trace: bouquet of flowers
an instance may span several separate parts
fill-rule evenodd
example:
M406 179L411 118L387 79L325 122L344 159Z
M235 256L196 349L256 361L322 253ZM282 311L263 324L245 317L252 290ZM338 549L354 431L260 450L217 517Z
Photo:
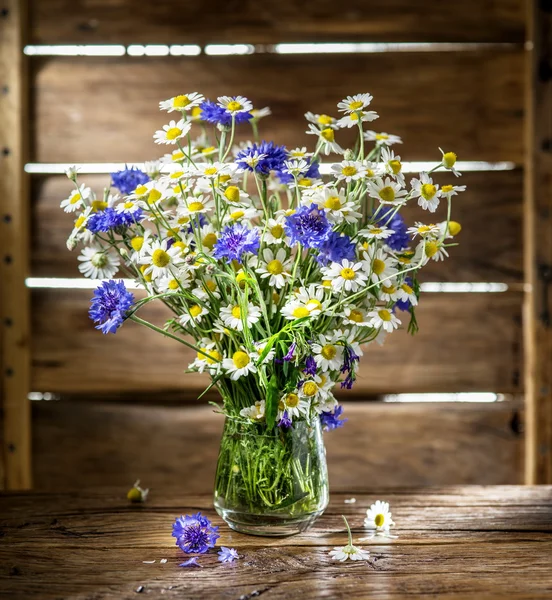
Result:
M365 128L379 116L369 108L373 96L367 93L347 97L337 104L340 118L307 112L308 131L315 141L313 152L304 147L291 149L258 138L259 121L271 112L267 108L256 110L245 97L219 97L215 103L195 92L161 101L160 109L178 115L154 134L155 142L171 150L158 161L112 173L112 184L99 200L89 188L78 182L75 168L67 171L76 188L60 205L66 212L79 214L68 240L69 250L82 243L79 270L87 277L103 280L92 298L90 315L102 333L115 333L125 320L132 320L193 349L196 356L188 369L211 374L211 385L219 390L226 421L215 492L226 518L230 512L315 514L327 500L325 462L317 431L342 426L341 409L331 391L337 383L348 390L354 385L363 345L378 342L407 322L410 333L417 331L416 312L420 294L418 271L431 260L444 260L461 225L451 220L451 199L466 187L449 184L441 187L432 181L431 172L441 169L457 174L455 153L444 152L434 168L407 182L400 159L390 147L402 143L399 137ZM448 205L446 222L405 224L399 209L414 201L431 216L442 201ZM141 307L152 301L163 302L173 314L165 324L153 324L139 317ZM337 141L343 128L359 130L352 149L343 149ZM134 280L147 294L139 300L115 276L119 273ZM250 124L255 141L235 144L237 129ZM321 156L342 155L338 162L321 164Z

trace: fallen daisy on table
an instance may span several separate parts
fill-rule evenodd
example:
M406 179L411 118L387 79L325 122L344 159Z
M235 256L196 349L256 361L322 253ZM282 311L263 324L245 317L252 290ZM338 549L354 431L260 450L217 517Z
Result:
M367 511L367 515L364 521L364 526L368 529L374 530L370 536L360 539L364 541L372 539L377 536L380 537L387 537L395 540L399 536L390 534L390 528L395 526L390 509L389 502L378 500L374 503L373 503Z
M348 530L348 545L341 547L335 547L329 554L333 560L337 560L344 563L347 559L356 560L368 560L370 556L370 552L356 547L352 544L352 534L348 522L344 515L342 517Z

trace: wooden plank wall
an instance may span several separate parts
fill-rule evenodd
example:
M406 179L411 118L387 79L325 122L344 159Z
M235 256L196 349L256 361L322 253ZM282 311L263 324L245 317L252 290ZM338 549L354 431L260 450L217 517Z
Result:
M377 127L403 136L402 160L436 160L439 146L458 152L460 160L511 161L515 170L466 173L462 180L470 189L456 205L455 219L464 224L459 246L445 265L434 263L426 271L426 282L497 282L509 285L507 293L425 294L419 312L421 333L412 340L404 331L391 337L386 347L368 350L357 394L366 397L384 393L484 391L519 394L523 392L521 311L522 303L522 217L524 94L524 16L522 0L451 3L398 0L354 0L344 9L326 0L304 3L288 0L275 6L249 2L233 5L183 7L176 1L158 3L106 0L98 4L80 0L31 0L31 42L37 44L163 43L168 44L245 43L261 45L261 52L245 56L149 57L33 57L31 63L33 162L72 162L143 161L159 155L150 138L165 117L156 109L159 100L193 88L209 96L243 93L258 106L270 105L275 115L261 124L261 135L292 146L311 142L303 132L302 114L307 110L335 113L335 103L350 92L371 91L375 107L382 115ZM155 403L167 392L189 401L205 383L201 376L183 376L189 356L179 348L130 324L108 340L94 330L86 315L89 292L38 289L33 292L32 389L63 394L69 401L36 405L34 413L35 471L38 487L47 488L55 481L74 484L101 483L100 470L114 483L134 477L136 461L126 449L139 446L147 431L138 427L141 417L156 424L151 434L191 442L181 425L194 415L214 440L218 426L189 409L138 407L132 404L133 395L149 393ZM496 405L352 407L349 433L334 436L348 453L353 435L384 458L369 460L360 467L367 479L385 471L385 483L517 483L520 479L522 405L505 402ZM32 276L77 277L76 258L64 246L69 223L57 206L71 187L63 176L39 175L32 180ZM282 55L270 51L272 43L310 41L416 42L441 43L446 46L370 54L328 54ZM102 394L126 393L123 404L100 403ZM99 190L108 179L104 175L83 178ZM428 438L417 439L415 426L428 422ZM153 475L160 463L145 461L147 474ZM450 444L447 460L436 450L440 444ZM411 457L398 469L386 469L404 456ZM340 446L328 436L329 455ZM162 309L152 309L152 319L163 319ZM82 403L78 398L93 395L99 401ZM128 440L112 432L128 428ZM420 217L412 210L406 218Z

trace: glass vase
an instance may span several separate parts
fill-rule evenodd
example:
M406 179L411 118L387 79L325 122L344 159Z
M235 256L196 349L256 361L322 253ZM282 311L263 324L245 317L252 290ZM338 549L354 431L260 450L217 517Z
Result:
M217 512L232 529L243 533L265 536L288 536L304 531L324 512L329 500L327 467L320 419L316 417L309 421L294 421L292 427L267 429L263 423L246 424L230 418L226 418L219 454L215 483L214 503Z

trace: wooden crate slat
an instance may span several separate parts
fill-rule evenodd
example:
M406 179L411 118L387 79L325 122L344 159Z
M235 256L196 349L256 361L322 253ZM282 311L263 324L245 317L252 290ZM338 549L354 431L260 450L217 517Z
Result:
M443 294L425 293L417 314L421 332L413 338L403 331L390 335L382 347L375 345L367 349L356 389L357 393L372 394L402 392L455 392L476 391L517 392L521 391L520 326L521 293ZM33 390L66 393L150 392L157 394L180 391L189 398L207 386L207 375L182 373L196 356L185 347L132 323L127 323L117 334L106 337L93 328L87 314L88 302L92 292L84 290L34 290L33 297L34 336L33 341ZM142 312L143 317L160 325L168 316L165 307L149 305Z
M203 43L208 42L273 43L285 41L299 42L311 40L414 41L428 42L523 41L523 13L521 0L504 0L489 2L470 0L461 3L403 0L374 0L367 5L363 0L354 0L343 6L330 1L302 2L295 0L261 5L255 2L217 2L206 7L200 3L182 3L176 0L153 3L124 0L93 2L82 0L33 0L32 38L34 43Z
M138 476L145 485L156 489L181 481L186 493L209 493L212 489L223 419L208 406L192 407L133 406L115 403L63 402L38 402L33 405L35 479L37 491L55 491L113 485L130 486ZM522 481L523 439L510 425L515 415L521 415L518 401L491 404L418 404L346 403L344 411L349 420L344 427L325 436L332 489L356 489L374 482L379 486L461 484L514 484Z
M248 56L168 58L56 58L34 60L35 142L34 160L40 162L69 162L142 161L158 157L169 148L153 144L153 132L167 121L167 114L158 111L158 101L180 93L197 90L213 98L223 94L244 94L258 107L271 106L274 115L260 124L261 136L292 146L313 145L312 136L306 135L303 116L306 111L337 114L336 103L348 94L368 91L374 95L373 108L382 115L373 125L377 130L395 133L403 137L404 144L398 147L403 160L439 160L439 147L457 152L461 160L522 161L522 77L523 57L520 50L498 52L420 53L387 53L379 55L311 55L289 56L262 54ZM355 135L351 129L337 134L337 141L347 147ZM251 137L249 126L243 125L241 138Z
M422 281L465 281L469 282L490 281L513 283L521 283L523 277L521 264L522 258L521 238L522 234L522 170L507 171L464 173L460 183L468 185L468 190L454 201L453 218L462 224L463 230L457 239L460 245L451 249L449 260L444 262L432 262L423 269ZM65 243L73 223L73 215L67 215L59 207L60 201L67 196L73 185L65 176L35 176L32 187L33 219L32 275L47 277L80 277L77 267L79 250L68 252ZM415 221L427 222L446 219L446 206L444 201L435 215L425 212L415 202L401 211L407 223L413 225ZM110 183L110 175L82 175L81 180L101 195L103 188ZM450 183L452 177L448 174L441 174L434 178L440 183Z

